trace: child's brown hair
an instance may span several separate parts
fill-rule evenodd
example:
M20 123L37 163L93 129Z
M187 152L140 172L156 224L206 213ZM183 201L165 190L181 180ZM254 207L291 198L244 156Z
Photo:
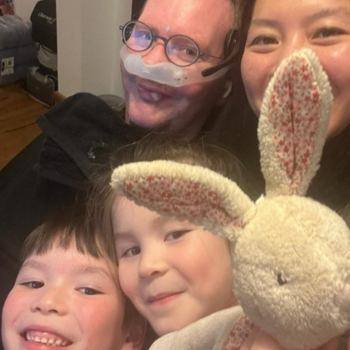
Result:
M90 203L91 217L94 217L94 221L101 231L108 232L113 236L112 215L112 208L115 201L118 197L118 193L110 185L111 174L116 167L125 164L144 161L165 160L169 160L192 165L197 165L214 171L234 181L244 192L253 197L257 196L250 180L250 176L240 161L231 153L217 146L206 143L201 138L191 141L172 138L163 134L155 133L150 135L138 142L118 150L115 152L110 161L109 167L95 172L95 177L93 194L90 197Z
M52 249L54 245L67 250L74 242L78 252L91 255L96 258L108 258L111 262L116 263L116 256L114 244L113 236L110 236L109 231L104 232L95 227L87 215L86 207L85 203L76 203L72 206L63 208L49 216L46 221L33 230L25 241L22 249L21 260L22 264L31 254L43 255Z

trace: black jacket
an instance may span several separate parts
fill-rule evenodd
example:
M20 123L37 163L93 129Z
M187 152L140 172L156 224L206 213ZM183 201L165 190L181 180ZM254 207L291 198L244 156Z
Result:
M111 108L101 99L93 95L85 93L79 93L65 100L38 118L38 123L43 132L5 167L0 173L0 302L1 308L15 280L19 267L19 255L23 241L33 229L41 223L49 213L54 211L73 202L76 197L88 190L92 164L98 163L108 147L114 147L123 146L136 141L146 134L145 130L124 124L124 111L118 112Z

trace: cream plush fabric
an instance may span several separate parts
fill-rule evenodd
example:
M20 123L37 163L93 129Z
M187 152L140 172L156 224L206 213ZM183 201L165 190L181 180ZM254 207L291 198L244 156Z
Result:
M239 348L250 333L251 325L245 323L246 320L240 307L234 307L214 313L178 331L170 333L160 338L151 346L150 350L220 350L225 349L229 350Z

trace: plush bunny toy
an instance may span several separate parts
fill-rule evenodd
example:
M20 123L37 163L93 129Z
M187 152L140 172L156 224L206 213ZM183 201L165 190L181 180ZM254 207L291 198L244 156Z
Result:
M314 53L307 48L295 52L283 61L268 85L262 105L258 131L260 146L262 170L266 181L266 194L254 204L235 183L207 169L201 167L168 161L143 162L125 165L115 169L112 178L112 186L137 203L162 214L189 220L198 225L203 225L214 234L228 238L231 242L235 293L240 304L250 320L275 338L286 349L307 349L316 348L350 328L350 232L344 221L334 212L325 206L304 196L311 181L317 170L326 136L332 101L332 97L327 77Z

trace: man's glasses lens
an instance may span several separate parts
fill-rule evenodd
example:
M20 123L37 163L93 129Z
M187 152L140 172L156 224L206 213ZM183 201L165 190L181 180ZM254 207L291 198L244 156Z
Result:
M177 35L172 37L171 37L167 44L166 49L167 55L172 62L180 66L187 66L192 64L197 61L199 54L199 50L197 44L191 39L185 36Z
M131 49L135 51L144 51L148 49L151 45L153 40L152 35L149 28L145 25L141 23L135 22L128 22L123 29L123 38L127 46Z
M126 45L132 50L137 52L141 52L149 49L157 38L163 40L165 47L166 56L171 62L179 66L188 66L196 62L200 54L199 47L193 39L183 35L175 35L169 38L169 39L153 34L148 26L141 22L131 21L122 26L123 38Z

